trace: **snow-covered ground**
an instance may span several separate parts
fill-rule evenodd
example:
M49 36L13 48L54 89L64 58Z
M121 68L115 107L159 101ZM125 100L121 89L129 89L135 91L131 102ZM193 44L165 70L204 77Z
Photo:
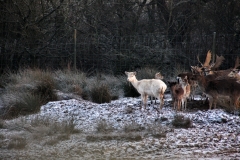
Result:
M150 136L146 137L140 142L113 141L87 142L85 138L87 134L96 132L96 126L100 120L104 120L115 128L115 130L122 130L125 124L135 122L143 126L150 124L157 123L163 126L169 126L177 113L172 108L169 95L165 95L165 104L160 114L154 107L149 105L146 110L141 110L140 106L141 98L124 98L103 104L98 104L83 100L78 100L74 99L50 102L43 106L38 114L27 116L26 119L31 119L35 116L49 117L53 121L60 121L72 119L76 125L77 128L84 132L80 135L73 135L70 140L62 142L55 146L48 147L44 147L39 144L35 144L27 151L23 150L17 151L0 150L0 156L11 159L14 155L21 159L28 157L32 159L112 159L181 159L240 159L240 117L228 113L221 109L191 111L186 111L178 113L191 119L193 123L193 127L186 129L174 129L170 132L168 132L166 137L160 138L155 138ZM35 151L41 149L41 152ZM164 122L162 120L164 116Z

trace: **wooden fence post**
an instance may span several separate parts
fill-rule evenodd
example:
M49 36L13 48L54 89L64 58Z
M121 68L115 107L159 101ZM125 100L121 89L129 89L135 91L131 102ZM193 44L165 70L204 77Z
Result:
M74 29L74 58L73 56L74 60L74 70L76 73L76 37L77 31L78 30Z
M216 52L215 50L216 46L216 32L213 32L213 40L212 53L212 62L215 62L216 55L215 51Z

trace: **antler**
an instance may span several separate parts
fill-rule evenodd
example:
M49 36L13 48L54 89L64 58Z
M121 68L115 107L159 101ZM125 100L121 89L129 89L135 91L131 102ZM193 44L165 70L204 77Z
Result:
M240 66L239 57L237 56L235 63L234 69L236 69Z
M199 57L199 55L197 55L197 59L198 61L201 65L202 66L204 65L200 62Z
M212 56L210 49L207 53L207 55L205 61L203 65L203 67L209 67L209 64L211 60L211 54Z
M213 70L214 70L220 67L220 66L225 59L222 55L220 56L216 55L216 60L215 64L210 68Z

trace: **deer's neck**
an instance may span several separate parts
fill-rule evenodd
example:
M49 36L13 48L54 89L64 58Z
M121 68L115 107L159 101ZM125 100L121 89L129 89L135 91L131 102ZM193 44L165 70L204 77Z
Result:
M130 82L131 82L131 83L136 89L138 86L138 82L139 82L136 78L135 76L134 78L132 78Z

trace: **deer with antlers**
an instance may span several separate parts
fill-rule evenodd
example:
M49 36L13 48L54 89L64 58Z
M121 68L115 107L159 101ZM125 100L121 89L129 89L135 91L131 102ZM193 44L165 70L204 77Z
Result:
M223 70L218 70L221 65L225 59L223 56L220 56L216 55L216 61L214 62L211 62L211 61L212 59L212 55L211 51L208 51L206 57L205 62L203 63L200 62L199 57L198 55L197 57L198 61L201 65L201 67L195 66L191 66L192 71L196 74L204 74L206 75L211 74L215 74L217 78L218 77L222 77L221 78L225 77L226 78L229 73L233 70L238 68L240 66L239 57L236 58L234 67L229 69ZM211 63L210 65L210 61Z
M231 71L228 75L228 77L233 78L237 81L236 82L240 83L240 69L235 69Z
M216 61L216 62L210 65L211 57L212 56L210 51L208 51L204 64L201 63L198 56L198 60L202 66L202 67L191 66L192 70L196 73L198 73L199 74L193 76L198 82L199 85L201 90L206 94L209 99L209 109L211 109L213 104L215 109L216 108L216 104L219 97L226 97L231 100L230 101L230 105L234 106L235 109L239 108L238 107L238 100L240 96L240 84L234 79L228 78L232 75L230 75L231 71L233 77L233 71L237 70L237 69L240 65L238 56L236 59L234 67L226 70L220 70L216 71L217 67L218 69L222 63L224 59L224 57L220 56L221 57L217 56ZM235 76L236 78L236 73Z
M231 78L225 79L217 79L217 80L211 77L208 77L212 75L205 76L201 75L194 75L194 76L199 83L200 88L202 88L202 91L206 94L209 99L209 109L213 108L212 107L213 104L215 109L216 108L216 104L219 97L226 97L230 99L230 105L233 105L235 109L235 111L238 107L238 100L240 96L240 83L239 83L234 79L229 79Z

